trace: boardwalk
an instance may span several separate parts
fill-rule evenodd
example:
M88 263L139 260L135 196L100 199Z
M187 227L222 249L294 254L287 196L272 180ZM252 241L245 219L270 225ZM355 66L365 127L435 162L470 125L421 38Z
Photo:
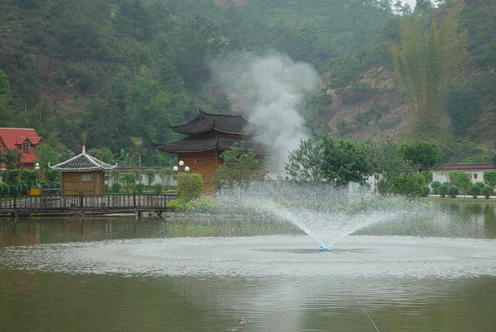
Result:
M13 216L58 215L98 215L120 213L136 213L138 218L142 212L157 212L160 216L162 212L166 211L168 203L172 200L176 198L176 194L110 194L106 195L50 195L30 196L14 197L4 196L0 197L0 217Z

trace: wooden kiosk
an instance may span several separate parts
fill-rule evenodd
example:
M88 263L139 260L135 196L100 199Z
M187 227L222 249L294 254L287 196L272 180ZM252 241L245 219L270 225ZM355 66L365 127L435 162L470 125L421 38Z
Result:
M51 170L62 172L62 191L63 195L78 195L82 193L84 195L105 195L105 183L106 173L118 165L109 165L85 153L85 147L83 146L82 153L66 161L53 166L49 166Z

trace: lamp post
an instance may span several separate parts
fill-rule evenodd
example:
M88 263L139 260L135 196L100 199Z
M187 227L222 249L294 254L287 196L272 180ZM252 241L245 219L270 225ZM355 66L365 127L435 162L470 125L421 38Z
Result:
M178 166L174 166L173 169L176 173L182 173L183 171L184 161L180 160L178 164L179 164L180 167L178 169ZM184 169L185 172L189 172L190 168L187 166L185 166Z

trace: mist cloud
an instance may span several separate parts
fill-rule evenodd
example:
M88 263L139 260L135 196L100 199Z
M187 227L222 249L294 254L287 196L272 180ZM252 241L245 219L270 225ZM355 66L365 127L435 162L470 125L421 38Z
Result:
M215 83L221 85L240 109L245 112L245 117L251 123L265 127L269 131L258 139L261 141L273 146L279 151L281 164L286 162L288 152L298 148L301 140L309 137L304 125L305 121L301 115L297 112L297 108L302 105L305 93L315 91L320 80L316 71L309 63L295 62L287 56L273 53L263 56L255 56L247 52L240 52L231 54L223 59L217 60L212 63Z

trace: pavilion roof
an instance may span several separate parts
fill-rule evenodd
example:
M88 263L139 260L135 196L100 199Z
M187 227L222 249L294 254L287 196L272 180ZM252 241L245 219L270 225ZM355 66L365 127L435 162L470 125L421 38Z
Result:
M92 171L105 170L110 170L116 167L118 165L111 165L97 159L85 153L85 148L83 145L83 149L82 153L68 160L53 166L48 165L53 171L70 172Z
M275 153L272 148L250 137L246 138L242 138L231 135L224 136L210 135L200 135L198 136L190 136L181 140L167 144L163 144L151 142L154 147L161 151L170 153L199 152L216 149L229 150L236 143L243 141L245 150L252 149L255 154L264 155L269 155Z
M173 131L187 135L196 135L207 132L212 130L229 134L248 135L254 135L259 134L262 128L256 126L251 124L240 115L209 114L199 110L200 114L191 121L185 124L176 126L169 126Z

